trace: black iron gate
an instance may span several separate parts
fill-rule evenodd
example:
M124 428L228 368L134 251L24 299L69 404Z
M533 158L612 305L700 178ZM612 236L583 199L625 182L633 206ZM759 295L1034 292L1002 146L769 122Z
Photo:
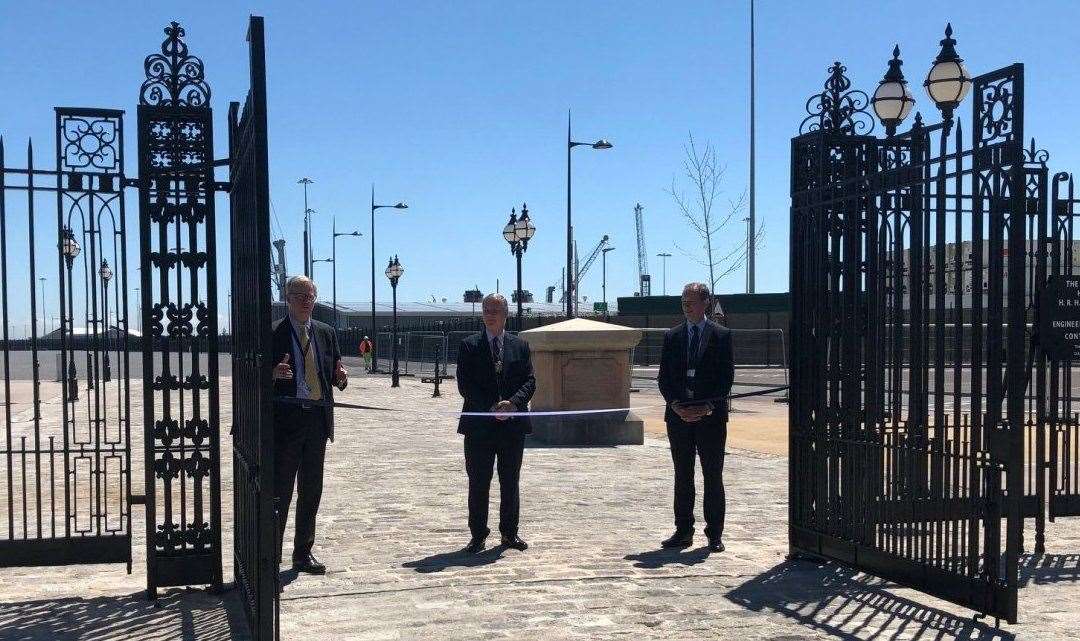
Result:
M274 463L269 349L271 320L270 275L269 189L263 20L252 16L248 31L251 87L241 112L239 103L231 103L229 111L232 290L245 294L233 297L233 460L235 528L234 533L234 573L245 599L245 611L256 639L268 640L276 637L279 590L276 504L273 500Z
M1017 64L974 79L971 145L966 147L962 118L926 126L917 114L910 132L881 139L868 134L873 126L864 93L852 90L840 63L833 65L825 91L810 102L804 133L792 141L791 283L793 304L790 427L790 541L792 552L827 557L1012 622L1016 619L1018 558L1023 524L1025 409L1028 367L1027 306L1034 292L1025 273L1029 213L1023 153L1023 67Z
M3 357L3 438L0 442L0 481L5 509L0 510L0 566L52 565L116 562L131 564L130 441L127 290L123 187L123 112L114 110L57 108L55 114L56 170L36 168L32 142L27 145L25 167L6 164L4 142L0 137L0 315ZM39 242L56 253L39 260ZM55 226L49 224L51 208L55 207ZM56 295L46 297L46 283Z

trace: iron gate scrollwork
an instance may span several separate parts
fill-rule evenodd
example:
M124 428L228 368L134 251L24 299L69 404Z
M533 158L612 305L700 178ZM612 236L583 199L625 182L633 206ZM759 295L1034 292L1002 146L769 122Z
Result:
M256 640L276 639L279 601L277 517L273 494L274 467L270 367L270 330L271 322L269 188L263 18L252 17L249 25L250 89L241 112L239 103L231 103L229 114L232 289L245 295L233 297L233 462L235 526L234 533L234 576L243 593L246 615Z
M140 253L143 325L146 335L142 345L148 583L151 596L159 587L198 584L222 585L221 559L218 342L215 240L214 171L212 116L202 62L188 52L183 28L174 21L166 30L160 53L147 57L138 113Z
M1030 368L1026 316L1036 287L1025 271L1028 223L1038 226L1038 213L1027 194L1023 147L1023 66L1014 65L974 79L972 143L966 148L961 120L925 125L917 114L910 132L881 139L851 124L866 103L845 95L850 86L838 62L818 103L848 107L814 111L792 143L791 282L793 307L792 386L790 413L790 542L792 551L830 558L1015 623L1024 498L1035 493L1034 482L1025 483L1024 453L1029 414L1025 405Z

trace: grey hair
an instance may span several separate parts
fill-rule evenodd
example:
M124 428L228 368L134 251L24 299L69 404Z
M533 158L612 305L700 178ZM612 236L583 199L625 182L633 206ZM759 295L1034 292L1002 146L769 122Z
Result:
M508 315L509 313L508 301L505 297L498 293L492 293L485 296L482 300L482 307L490 301L494 302L501 306L504 313Z
M286 295L294 292L292 291L299 286L310 285L316 295L318 292L316 284L312 279L305 275L296 275L289 278L286 282L285 289Z
M683 293L689 292L693 292L697 293L702 301L709 301L711 294L709 287L703 283L699 282L692 282L685 285L683 289Z

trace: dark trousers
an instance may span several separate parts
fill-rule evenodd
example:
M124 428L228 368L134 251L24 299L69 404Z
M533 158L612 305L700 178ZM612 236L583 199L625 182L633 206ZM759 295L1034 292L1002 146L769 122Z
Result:
M279 501L279 550L283 542L295 482L298 492L293 553L293 560L303 559L311 552L315 536L316 516L322 494L324 462L327 440L327 434L325 413L321 408L298 409L288 413L288 418L275 426L275 496Z
M523 455L524 435L518 433L495 429L472 432L465 435L464 442L465 459L469 490L468 495L469 527L472 537L483 539L489 534L488 521L489 491L496 460L500 486L500 513L499 532L505 536L515 536L518 531L520 503L519 494L519 478Z
M710 539L722 537L725 513L725 493L722 478L726 437L726 421L702 421L696 424L678 422L667 424L667 431L674 468L674 509L676 530L691 530L694 524L695 488L695 457L700 457L704 481L704 495L703 508L706 525L705 533Z

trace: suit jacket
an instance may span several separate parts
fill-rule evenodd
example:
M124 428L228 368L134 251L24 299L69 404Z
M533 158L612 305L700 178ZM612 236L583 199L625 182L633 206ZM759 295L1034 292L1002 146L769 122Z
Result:
M274 401L275 429L287 429L296 425L299 408L296 401L299 378L295 365L298 356L293 353L293 339L295 332L288 316L274 323L272 327L272 351L270 355L270 368L276 366L286 353L292 355L290 362L294 367L294 377L290 380L279 379L274 381ZM321 403L326 417L327 434L330 440L334 440L334 417L332 376L337 362L341 357L336 332L331 326L311 318L310 338L314 343L319 374L323 395Z
M731 331L710 320L706 320L701 339L700 355L692 385L693 399L702 399L728 396L734 379L734 369ZM667 402L691 400L687 393L688 347L689 339L686 321L666 332L664 336L658 381L659 391ZM702 423L723 423L728 419L727 402L716 402L712 414L701 419ZM669 405L665 411L665 420L668 424L686 425Z
M458 350L456 377L458 389L463 398L462 412L488 412L500 400L510 400L520 412L528 412L528 404L534 393L536 386L528 343L514 335L504 332L501 352L503 367L502 374L497 374L486 332L481 331L462 340ZM524 434L531 433L531 423L527 417L519 417L501 421L493 418L462 416L459 420L458 433L465 434L484 431L509 430Z

